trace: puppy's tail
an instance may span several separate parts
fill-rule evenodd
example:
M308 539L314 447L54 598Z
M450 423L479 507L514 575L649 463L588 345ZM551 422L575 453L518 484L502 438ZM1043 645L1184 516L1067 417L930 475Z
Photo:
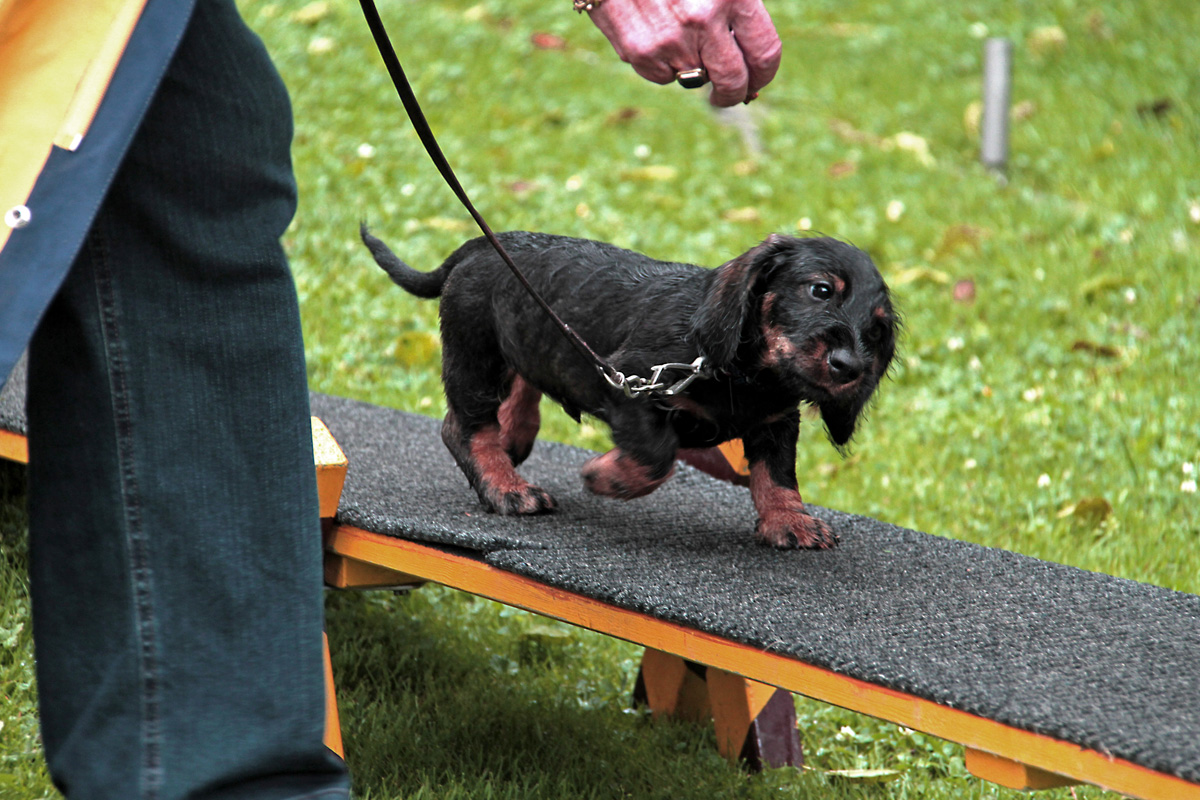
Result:
M439 297L450 268L445 265L431 272L421 272L411 267L398 258L383 241L372 235L364 222L360 227L361 238L377 263L389 276L399 286L417 297L429 299Z

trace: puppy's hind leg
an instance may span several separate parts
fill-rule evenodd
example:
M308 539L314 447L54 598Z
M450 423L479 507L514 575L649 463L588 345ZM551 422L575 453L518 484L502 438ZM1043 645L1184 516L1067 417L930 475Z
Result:
M452 407L445 417L442 428L442 439L488 511L505 515L526 515L552 511L556 508L553 498L542 489L529 483L517 472L502 443L501 430L499 423L464 425Z
M498 413L500 428L501 444L514 466L518 466L529 456L540 427L540 414L539 403L542 393L526 381L521 375L514 373L508 395L501 404Z
M660 486L673 474L678 442L676 434L653 410L629 405L619 409L612 416L611 427L615 447L606 453L594 457L585 462L581 472L587 489L596 494L623 500L629 500L647 495Z
M477 330L471 330L468 335L458 335L443 323L443 381L449 408L442 427L442 439L487 510L504 515L526 515L552 511L556 505L550 495L518 474L506 449L499 416L502 398L511 379L499 354Z

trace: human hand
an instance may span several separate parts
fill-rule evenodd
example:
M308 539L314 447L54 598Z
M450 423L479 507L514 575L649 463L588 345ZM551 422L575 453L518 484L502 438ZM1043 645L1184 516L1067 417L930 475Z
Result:
M724 107L752 100L775 76L781 56L781 43L768 13L760 0L605 0L589 12L593 21L609 40L621 59L631 65L639 75L655 83L668 84L676 80L678 72L702 67L713 84L710 100L713 105Z

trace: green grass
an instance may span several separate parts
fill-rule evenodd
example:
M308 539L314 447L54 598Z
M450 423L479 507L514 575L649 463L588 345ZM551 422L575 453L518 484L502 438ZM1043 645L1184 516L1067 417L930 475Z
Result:
M832 451L815 421L802 427L801 493L819 503L943 535L1194 593L1200 592L1200 495L1184 491L1184 464L1199 464L1200 227L1190 215L1199 202L1200 78L1194 67L1200 4L1167 0L1150 11L1132 3L847 3L822 0L771 5L785 45L783 71L749 110L764 152L749 153L736 129L717 122L698 94L644 83L612 55L607 41L562 2L438 0L416 4L390 1L380 5L443 147L477 204L497 229L532 229L608 240L659 257L717 265L773 231L795 232L799 221L868 249L890 281L907 326L898 362L846 460ZM331 594L329 619L347 748L359 795L367 798L762 797L942 798L1023 796L969 778L958 747L821 704L797 699L810 773L782 770L749 776L715 756L711 730L649 719L628 707L639 649L441 588L407 594ZM293 94L297 121L295 160L302 191L301 210L287 236L302 302L312 386L322 391L439 416L443 412L435 306L394 289L357 244L356 226L364 218L412 264L430 269L474 231L424 154L394 96L354 4L336 1L308 24L292 17L299 5L246 1L245 16L267 41ZM0 507L0 703L0 797L39 797L50 791L37 750L20 475L9 470ZM1008 35L1015 43L1013 152L1007 184L980 168L967 108L978 98L983 35ZM545 437L600 449L606 433L545 406ZM896 769L903 775L883 785L838 781L824 771L862 767ZM538 49L530 37L539 31L563 37L565 49ZM959 281L972 281L974 302L954 299Z

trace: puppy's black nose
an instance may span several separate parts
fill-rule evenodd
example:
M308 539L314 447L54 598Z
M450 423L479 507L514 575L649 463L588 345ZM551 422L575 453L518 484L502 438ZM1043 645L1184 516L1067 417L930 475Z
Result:
M850 383L860 377L864 370L864 363L851 349L842 347L831 350L828 356L827 361L831 380L838 384L845 384Z

